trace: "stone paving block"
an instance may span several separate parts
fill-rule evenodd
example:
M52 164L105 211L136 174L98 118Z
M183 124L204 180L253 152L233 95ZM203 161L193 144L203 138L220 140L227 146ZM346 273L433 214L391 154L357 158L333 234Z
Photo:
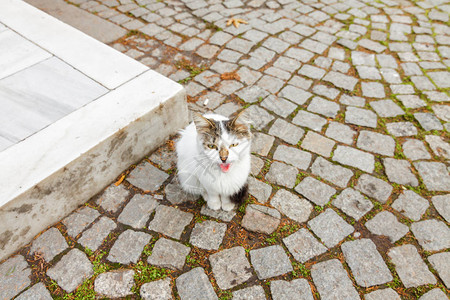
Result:
M426 103L416 95L397 95L396 97L398 98L403 105L407 108L418 108L426 106Z
M331 71L323 77L323 80L331 83L337 87L342 88L349 91L353 91L354 87L358 83L358 79L351 76L345 75L341 73L332 71Z
M327 87L327 86L320 84L313 86L313 92L316 94L326 97L330 99L336 99L340 92L336 89ZM331 102L335 104L337 103L333 102ZM339 110L339 105L338 108L337 110Z
M264 206L252 204L249 204L246 209L245 214L242 220L241 226L250 231L262 233L269 234L273 233L278 227L280 223L281 215L277 210Z
M309 128L316 131L321 131L322 127L327 123L327 120L315 114L310 113L306 111L300 110L297 114L292 121L294 124L305 127Z
M334 102L326 100L320 97L314 97L311 101L307 108L308 111L314 112L325 116L335 118L340 108L338 104Z
M339 102L342 104L352 106L360 107L364 107L365 105L365 99L360 97L355 96L351 96L344 94L340 97Z
M93 224L91 228L85 231L79 239L78 241L83 247L88 248L93 251L96 251L100 246L104 240L109 234L113 230L117 227L116 223L109 218L103 215L97 222Z
M171 182L164 187L165 196L168 201L173 204L179 204L185 202L191 202L195 201L201 197L198 195L191 194L184 191L181 186L180 186L178 177L174 177Z
M446 122L450 122L450 109L448 105L433 105L432 108L438 118Z
M429 205L428 201L414 192L409 190L405 190L393 203L391 206L402 214L411 219L415 221L419 221L424 213L428 209Z
M269 93L260 87L255 85L256 86L250 86L240 90L235 94L243 100L248 103L253 103L263 99L269 95Z
M345 119L345 123L348 123L372 128L376 128L377 126L377 118L376 114L371 111L364 109L350 106L346 108Z
M269 185L252 177L249 177L248 179L249 193L254 196L257 200L257 201L261 203L265 203L269 198L272 192L272 187Z
M207 87L209 87L213 86L220 81L220 79L218 75L208 70L196 75L194 79L194 80Z
M326 136L343 143L351 145L353 142L354 137L356 133L356 131L352 130L349 126L336 122L331 121L333 122L330 122L325 133Z
M323 245L307 230L307 229L303 228L295 233L283 239L283 243L285 244L289 251L294 257L298 262L304 263L309 260L327 251L327 248Z
M363 96L367 97L378 98L384 98L385 96L384 86L380 83L376 82L362 82L361 84Z
M68 293L70 293L73 291L87 279L94 275L93 267L91 263L85 254L81 251L77 249L73 249L62 257L60 261L56 263L57 264L47 270L46 274L52 279L56 281L58 285Z
M411 160L426 159L431 159L431 155L428 152L423 142L418 140L412 139L408 139L402 144L403 152L407 158Z
M195 246L203 249L210 250L217 250L220 246L222 242L224 236L227 229L227 225L223 223L219 223L214 221L207 220L200 223L196 223L192 231L190 238L190 243Z
M441 72L428 72L427 74L435 84L438 88L445 89L450 87L450 73L447 71L443 71Z
M111 249L107 258L109 261L124 264L137 263L138 260L145 246L152 238L152 236L148 234L143 232L139 232L128 229L119 236L114 244Z
M345 238L345 237L354 232L354 228L342 219L335 211L329 208L322 213L308 222L308 226L322 241L328 248L334 247Z
M299 105L301 105L305 103L312 95L312 94L302 89L295 87L291 85L288 85L282 89L279 93L279 96L287 99Z
M235 113L242 108L241 107L241 106L236 104L232 102L228 102L219 106L219 107L214 110L215 113L218 114L226 116L229 116Z
M393 279L392 275L389 270L378 251L375 244L369 239L362 239L343 243L341 247L344 257L352 272L358 285L366 287L387 283Z
M300 223L307 221L311 213L313 208L311 204L306 200L299 197L283 189L279 189L273 197L270 202L271 205L277 209L282 213L288 217Z
M395 269L402 282L406 288L415 287L427 284L435 284L437 280L429 270L426 264L425 264L414 246L409 244L404 245L392 248L387 253L395 267Z
M325 74L326 73L325 70L309 65L306 64L302 66L302 67L298 72L298 74L303 75L309 78L314 79L321 79Z
M434 206L440 215L448 222L450 222L450 194L445 194L447 195L441 195L433 196L431 200Z
M444 283L447 288L449 288L450 284L450 252L442 252L444 253L440 253L434 254L428 257L428 261L430 262L432 266L437 272L439 276Z
M217 300L218 298L203 268L197 267L188 272L181 275L176 279L176 283L177 289L179 295L182 300L194 299Z
M171 280L168 276L167 278L160 280L149 282L142 285L140 291L140 295L142 299L147 300L169 300L173 299L173 295L171 285Z
M334 151L333 160L338 162L342 164L358 168L366 172L371 173L374 171L375 165L374 157L373 155L356 149L351 147L338 145Z
M311 288L307 280L305 279L295 279L289 282L281 280L272 281L270 285L270 290L272 295L272 299L277 300L312 300L314 299L312 295Z
M382 68L380 71L385 81L391 84L401 84L402 82L401 78L398 72L395 70L387 68ZM417 84L416 83L416 87L419 88Z
M424 161L420 162L415 162L414 165L417 170L418 170L419 174L422 178L424 183L428 190L433 191L450 191L450 176L446 167L443 163L435 162L429 162Z
M399 222L395 216L391 213L386 211L382 211L366 223L365 225L370 232L374 234L388 236L392 243L394 243L408 233L409 229L407 226Z
M153 162L159 165L162 169L167 170L172 168L176 166L176 155L175 151L171 150L167 147L166 148L165 146L160 148L151 154L149 158ZM209 94L210 98L214 98L214 94Z
M419 299L420 300L447 300L448 298L448 296L438 288L434 288L421 296Z
M103 208L103 209L112 213L115 213L124 202L129 194L129 191L125 189L123 185L116 186L112 183L104 192L95 202Z
M276 114L285 118L289 116L297 107L298 106L292 103L292 102L271 95L267 97L261 102L261 106L265 108L269 111L276 113Z
M119 214L118 220L119 222L137 229L141 229L144 228L151 214L159 204L152 196L148 195L144 195L136 194L125 207L120 215Z
M290 166L280 162L275 161L271 165L268 173L266 174L265 178L272 183L279 185L285 186L289 188L293 188L295 184L296 179L298 172L297 168Z
M360 299L359 294L353 286L352 282L349 278L347 273L338 259L334 259L314 264L311 269L311 275L319 293L322 299L340 299L355 300Z
M389 133L394 136L399 137L408 136L412 136L417 135L417 129L412 122L394 122L392 123L387 123L386 126Z
M266 248L255 249L250 251L250 257L251 263L257 275L260 280L269 278L285 274L289 272L294 271L287 255L283 249L280 245L273 245L275 246L264 247Z
M190 251L190 248L180 243L164 238L160 238L155 244L152 251L152 254L148 257L147 262L150 264L164 268L168 268L174 270L182 270L184 266L186 258Z
M300 150L296 148L283 145L279 145L276 150L273 157L274 159L282 161L292 165L302 170L306 170L309 166L311 161L312 155L305 151Z
M156 209L155 215L153 219L149 224L148 229L164 234L175 239L179 239L184 229L191 221L193 217L192 213L185 212L175 208L162 205L159 205Z
M291 48L285 52L285 55L292 58L300 61L301 62L306 63L310 61L313 56L314 58L314 53L311 52L307 50L295 48L293 47Z
M246 84L248 85L252 85L256 82L261 78L262 74L256 71L251 70L245 67L241 67L237 73L239 75L240 79L241 82Z
M132 270L125 270L116 270L104 273L99 274L96 278L94 284L94 288L95 292L99 295L114 298L125 297L134 293L130 290L134 285L134 276L135 272Z
M333 183L342 188L346 187L348 182L353 175L352 171L348 169L334 164L328 161L321 157L318 157L314 162L311 168L311 172L316 175L321 177Z
M28 265L25 259L22 255L18 255L8 258L7 260L0 264L0 293L2 298L7 299L11 299L26 288L31 284L30 275L31 277L31 270Z
M316 133L311 131L309 131L306 135L301 144L302 148L318 154L326 157L330 157L331 151L335 144L335 142Z
M401 160L390 158L384 158L383 163L387 177L388 177L389 181L404 185L418 186L418 181L414 174L411 171L411 167L410 163L406 160Z
M422 128L427 131L434 130L443 130L443 126L439 120L434 114L430 113L414 113L414 115L415 119L419 122Z
M254 153L264 156L266 156L269 152L272 146L275 139L275 138L269 135L262 133L256 132L253 136L253 138L251 148L251 152Z
M201 210L201 214L215 218L227 222L231 221L236 214L236 211L233 210L228 212L221 210L213 210L208 208L207 205L204 205Z
M256 300L267 300L264 290L261 286L257 285L245 288L232 292L233 298L231 299L236 300L249 300L247 299Z
M384 100L374 101L370 102L370 105L376 112L380 117L393 117L404 114L404 111L396 104L391 100L387 99L389 100Z
M336 192L336 190L328 185L312 177L306 177L295 187L295 191L302 195L309 200L317 205L324 206L329 200Z
M258 106L254 105L253 105L246 109L248 115L252 117L252 121L251 125L257 130L260 130L267 126L267 124L271 122L274 118L273 116L269 114L266 110ZM230 114L225 114L228 115L232 115Z
M169 175L162 171L158 169L149 163L148 162L144 162L140 164L132 171L130 173L126 179L133 185L145 191L155 191L159 189L162 184L169 176Z
M382 203L386 203L393 189L390 184L382 180L367 174L364 174L359 177L358 182L355 188L361 192L377 200Z
M246 257L244 247L238 246L212 254L209 258L213 274L220 289L225 290L232 288L245 282L252 277L251 267Z
M275 61L273 65L281 69L289 72L293 72L299 69L301 65L301 63L294 59L289 58L287 57L281 56Z
M281 119L276 119L269 131L269 135L275 136L290 144L295 145L297 144L304 134L304 130L296 126Z
M340 209L346 214L354 218L354 219L358 220L362 217L373 208L372 202L365 197L358 191L357 191L352 188L347 188L340 193L332 202L334 206Z
M381 76L380 73L377 68L373 67L363 66L356 66L357 71L360 78L362 79L377 80L381 80ZM361 83L364 84L368 84L365 82Z
M61 221L66 226L67 230L67 234L72 237L76 237L80 233L100 215L96 210L89 207L84 207L79 210L73 213Z
M438 136L430 135L425 136L426 143L427 142L434 153L435 155L446 159L450 159L450 144L445 141L442 137Z
M46 262L50 262L53 258L63 251L69 247L64 237L57 228L50 228L42 234L34 241L30 250L30 254L39 253L44 258Z
M50 300L54 299L52 298L50 293L42 282L39 282L23 293L21 294L16 298L14 299L19 300L37 299L40 300ZM8 299L8 297L5 298Z
M395 142L393 138L387 135L385 135L375 132L362 130L360 133L356 144L358 148L386 156L393 156L395 149Z
M352 63L355 65L374 66L375 66L375 55L364 52L358 51L352 51L351 54Z
M262 87L270 93L274 94L278 92L283 87L284 83L284 81L275 77L269 75L265 75L257 82L258 86Z
M443 222L435 219L431 219L413 223L411 226L411 230L414 235L424 250L431 251L437 251L445 249L450 247L450 230L447 225Z
M394 290L390 288L384 288L386 289L381 289L365 294L364 299L369 300L383 300L387 299L394 300L401 300L400 296Z

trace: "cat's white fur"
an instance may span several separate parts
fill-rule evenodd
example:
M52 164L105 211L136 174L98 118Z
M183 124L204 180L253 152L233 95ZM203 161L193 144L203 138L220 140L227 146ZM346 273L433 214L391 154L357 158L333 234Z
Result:
M202 195L210 209L217 210L221 208L226 211L230 211L234 208L234 204L230 200L230 196L238 192L246 183L250 170L251 165L250 158L250 141L247 139L240 139L224 130L220 140L220 145L225 145L229 151L227 162L232 163L228 172L224 173L219 166L221 162L218 149L208 149L203 146L200 139L202 137L197 132L194 121L181 132L181 138L176 146L176 150L178 158L177 164L178 170L178 175L182 188L189 193ZM213 114L205 114L204 117L218 121L224 121L229 119L221 115ZM231 148L229 146L236 143L239 145Z

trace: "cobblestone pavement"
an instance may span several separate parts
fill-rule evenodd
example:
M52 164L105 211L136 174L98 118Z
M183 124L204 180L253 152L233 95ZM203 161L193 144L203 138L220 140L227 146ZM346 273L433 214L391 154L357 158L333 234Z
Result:
M227 115L247 106L253 121L253 160L249 200L232 213L216 212L205 209L204 201L182 194L175 178L173 139L118 178L117 186L113 184L62 221L38 236L31 244L0 264L0 294L2 299L36 299L31 295L41 295L42 299L53 297L88 299L96 296L157 299L448 299L450 283L450 209L449 142L450 34L449 21L450 5L443 0L413 1L321 0L231 1L177 0L168 1L150 0L71 0L75 5L128 29L130 33L112 46L186 86L191 110L210 110ZM225 25L230 17L247 21L237 28Z

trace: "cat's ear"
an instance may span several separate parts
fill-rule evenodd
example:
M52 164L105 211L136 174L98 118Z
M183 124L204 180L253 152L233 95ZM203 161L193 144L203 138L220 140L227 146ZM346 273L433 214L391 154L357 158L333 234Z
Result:
M233 132L239 136L249 138L250 136L250 132L248 124L246 118L246 110L242 110L231 119L228 124L228 128Z
M207 132L215 128L215 123L211 120L206 118L202 115L201 114L196 112L193 117L196 128L198 132Z

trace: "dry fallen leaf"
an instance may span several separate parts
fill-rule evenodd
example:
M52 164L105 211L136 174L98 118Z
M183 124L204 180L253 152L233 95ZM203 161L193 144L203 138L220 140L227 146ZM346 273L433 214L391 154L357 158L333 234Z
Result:
M237 72L235 71L231 72L226 72L221 74L220 77L223 80L230 80L234 79L236 80L240 80L240 78L239 74L235 73Z
M230 26L232 24L237 28L239 28L241 22L243 24L248 24L248 22L242 19L236 18L231 18L227 20L226 25L226 26Z
M124 180L126 175L124 173L120 178L115 184L115 186L119 186L123 181Z

